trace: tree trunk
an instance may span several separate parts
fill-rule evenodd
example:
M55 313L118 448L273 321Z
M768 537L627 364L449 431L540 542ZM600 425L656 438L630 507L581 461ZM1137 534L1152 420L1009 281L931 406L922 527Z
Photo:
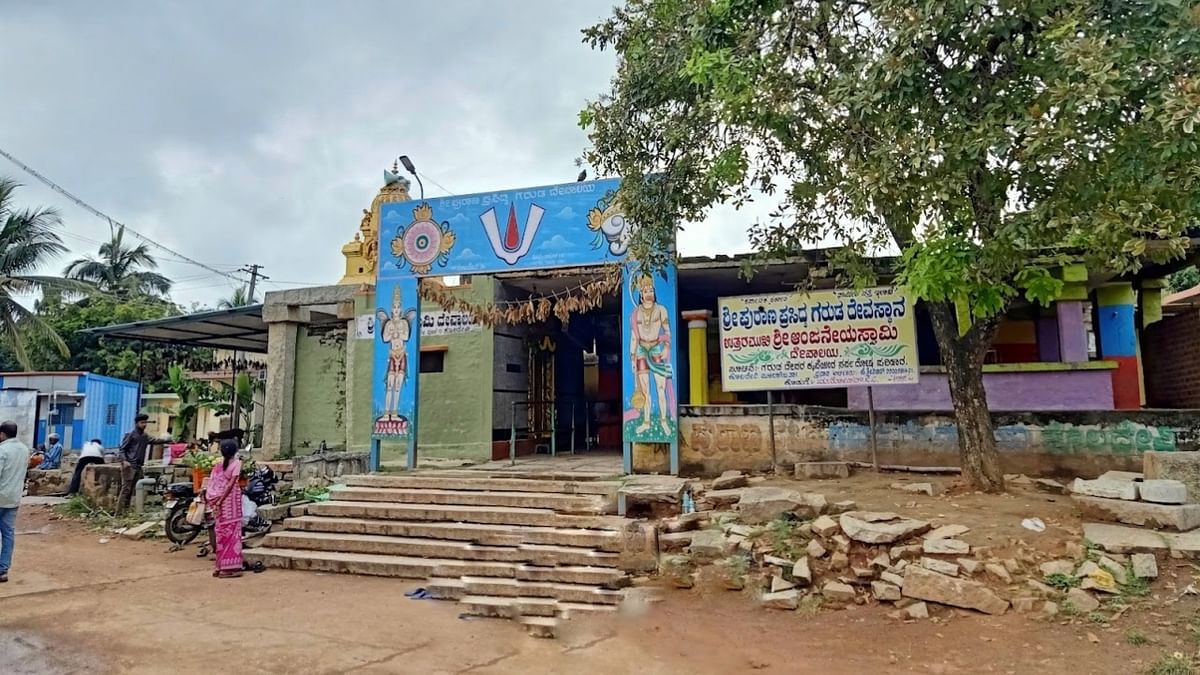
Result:
M959 334L955 308L952 303L929 303L929 310L936 338L947 375L958 429L960 460L963 478L974 488L988 492L998 492L1004 490L1004 481L996 448L992 422L983 384L982 366L1002 317L1002 312L987 319L976 319L964 336Z

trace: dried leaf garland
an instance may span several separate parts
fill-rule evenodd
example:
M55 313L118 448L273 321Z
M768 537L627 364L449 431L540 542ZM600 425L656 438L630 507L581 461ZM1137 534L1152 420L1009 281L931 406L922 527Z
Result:
M601 306L605 297L618 291L621 285L621 272L619 267L609 267L602 276L561 292L528 299L498 303L475 304L456 295L440 284L422 282L419 287L422 298L436 304L445 310L462 312L471 316L473 320L485 326L493 327L499 324L543 323L552 315L566 324L572 315L584 313Z

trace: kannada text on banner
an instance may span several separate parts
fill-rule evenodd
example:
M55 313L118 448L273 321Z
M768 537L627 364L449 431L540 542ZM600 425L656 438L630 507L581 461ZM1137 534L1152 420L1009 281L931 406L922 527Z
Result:
M867 288L729 297L719 299L720 345L723 388L727 392L915 383L919 374L913 306L909 298L893 288Z

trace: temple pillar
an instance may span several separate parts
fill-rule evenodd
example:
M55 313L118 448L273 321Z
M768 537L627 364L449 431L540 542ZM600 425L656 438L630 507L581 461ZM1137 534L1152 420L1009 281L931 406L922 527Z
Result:
M1141 382L1135 319L1136 296L1132 286L1128 281L1099 287L1096 291L1099 334L1098 347L1101 358L1116 362L1118 367L1112 372L1115 409L1140 409L1143 394Z
M263 455L268 458L278 457L280 453L292 450L292 422L294 406L297 344L300 325L310 322L310 314L306 308L282 305L265 305L263 312L263 318L268 327L268 344L266 390L263 419Z
M708 359L707 330L708 320L711 315L710 310L683 311L682 316L687 323L688 333L688 341L689 401L690 405L705 405L709 404L708 395Z

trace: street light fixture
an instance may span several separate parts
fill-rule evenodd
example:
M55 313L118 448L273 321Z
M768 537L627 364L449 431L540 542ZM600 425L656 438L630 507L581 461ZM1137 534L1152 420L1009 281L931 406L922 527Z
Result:
M407 172L409 172L417 180L420 192L420 199L424 200L424 191L423 184L414 164L410 158L406 155L401 155L398 160Z

